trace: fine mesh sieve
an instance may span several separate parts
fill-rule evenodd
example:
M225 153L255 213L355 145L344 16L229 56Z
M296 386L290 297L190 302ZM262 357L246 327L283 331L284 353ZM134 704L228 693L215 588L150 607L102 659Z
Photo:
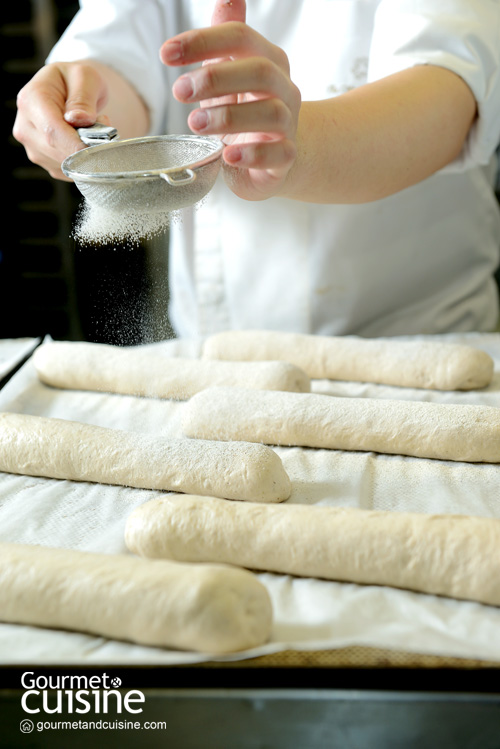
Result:
M74 180L76 186L89 203L114 212L131 213L168 212L193 205L204 197L212 188L220 168L223 143L216 138L192 135L164 135L106 142L78 151L65 159L62 165L64 174Z

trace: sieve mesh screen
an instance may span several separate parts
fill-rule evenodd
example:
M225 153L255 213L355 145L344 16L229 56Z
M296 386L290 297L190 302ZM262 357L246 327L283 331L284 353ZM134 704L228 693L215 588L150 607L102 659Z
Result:
M88 202L111 211L136 212L174 211L194 204L203 198L213 186L220 167L223 144L215 138L184 135L172 135L132 139L90 147L77 152L64 161L62 167L65 174L73 179L77 187Z

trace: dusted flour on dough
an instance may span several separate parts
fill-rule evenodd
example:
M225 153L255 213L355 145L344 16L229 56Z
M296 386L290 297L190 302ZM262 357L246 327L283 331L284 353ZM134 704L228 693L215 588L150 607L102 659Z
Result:
M492 358L484 351L462 344L415 340L405 341L389 339L365 339L357 337L335 337L268 331L247 331L224 331L208 338L203 346L203 357L213 359L226 359L252 361L273 359L291 362L305 371L311 378L369 382L397 386L443 390L467 390L484 387L491 382L494 366Z
M456 461L500 463L500 409L492 406L465 405L363 398L335 397L310 393L290 393L246 390L237 388L210 388L194 396L186 405L183 415L183 429L186 436L209 439L254 441L272 445L292 445L331 449L368 451Z
M60 419L10 413L0 413L0 471L18 474L128 486L141 488L214 495L232 499L272 502L287 499L291 492L291 483L279 457L270 447L239 442L225 443L185 439L173 440Z
M39 347L34 354L33 361L39 379L47 384L61 388L101 391L144 396L185 400L201 390L214 385L236 386L260 389L306 392L310 391L310 380L302 370L286 362L249 362L205 361L175 357L167 357L139 346L128 348L103 344L79 342L50 342Z
M109 555L18 544L1 543L0 548L0 621L79 631L154 646L222 653L237 651L263 644L270 636L272 621L271 601L265 587L249 572L219 565L187 565L173 562L145 560L126 555Z
M216 498L188 496L182 498L170 496L153 500L137 508L128 518L125 535L128 549L145 557L175 559L181 561L226 563L258 570L366 584L386 585L500 606L500 520L456 515L430 515L294 504L266 506L249 503L229 503Z

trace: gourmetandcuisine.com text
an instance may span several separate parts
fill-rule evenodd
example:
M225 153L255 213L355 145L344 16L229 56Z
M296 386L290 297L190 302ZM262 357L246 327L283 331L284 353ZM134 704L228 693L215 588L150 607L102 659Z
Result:
M39 732L53 730L154 730L167 729L167 723L164 721L150 721L142 723L136 721L118 720L106 721L108 720L87 721L80 719L76 721L37 721L34 725L30 720L26 726L21 725L21 732L25 733L29 733L35 729Z

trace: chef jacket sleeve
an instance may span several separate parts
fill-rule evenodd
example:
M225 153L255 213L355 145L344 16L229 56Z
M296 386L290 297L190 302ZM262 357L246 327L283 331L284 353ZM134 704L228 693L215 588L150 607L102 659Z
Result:
M478 116L470 131L461 153L453 163L446 167L446 171L459 171L489 162L500 141L500 0L389 0L381 0L376 12L369 65L368 78L373 81L416 65L431 64L447 68L462 77L474 94L478 109Z
M159 58L159 50L162 43L174 32L170 23L168 7L173 8L177 3L161 3L156 0L80 0L80 9L60 39L50 53L47 62L95 59L113 68L122 74L142 97L150 113L150 133L164 132L167 87L165 77L165 69Z

